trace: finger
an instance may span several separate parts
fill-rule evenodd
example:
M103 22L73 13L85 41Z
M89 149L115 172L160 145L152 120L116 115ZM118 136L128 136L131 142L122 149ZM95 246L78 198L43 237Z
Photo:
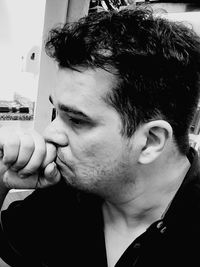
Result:
M42 164L45 157L46 151L46 145L43 137L39 134L35 132L33 132L32 135L34 142L34 150L29 161L25 167L18 172L18 174L25 178L31 174L37 172Z
M17 134L15 134L13 130L7 131L4 130L0 131L0 144L1 154L1 158L3 158L3 162L8 165L10 165L14 163L17 159L19 151L20 144L20 140Z
M37 184L37 188L43 188L49 186L51 186L59 182L61 178L61 175L55 163L56 162L52 162L45 168L42 176L39 176Z
M26 179L22 179L18 176L17 172L15 172L9 169L9 170L6 171L3 177L3 181L7 188L10 189L35 189L38 179L38 174L36 174L29 176L30 177Z
M9 169L9 166L5 165L2 160L1 162L0 160L0 180L2 176L3 178L4 173Z
M56 157L57 151L56 146L51 143L46 143L46 154L44 160L42 164L42 168L44 168L50 163L54 161Z
M55 162L53 162L48 165L47 166L44 171L44 175L47 180L52 183L56 183L60 180L61 176L61 175L59 171Z
M16 161L11 167L14 171L22 169L29 161L35 149L35 144L32 135L27 133L21 133L20 136L20 146L17 160Z

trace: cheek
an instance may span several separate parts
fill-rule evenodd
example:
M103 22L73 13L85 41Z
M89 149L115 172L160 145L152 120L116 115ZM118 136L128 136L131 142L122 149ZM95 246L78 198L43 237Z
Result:
M90 165L94 162L98 162L100 163L106 161L119 158L121 154L122 154L124 149L124 145L125 145L122 139L120 134L113 133L113 130L110 129L109 131L97 132L93 133L86 137L79 137L81 138L75 140L71 140L71 141L68 148L68 154L70 158L74 163L74 164L81 163L86 163Z
M88 158L94 158L98 157L96 158L100 157L100 154L101 156L104 152L103 146L98 144L87 144L89 145L85 147L83 151L83 152L87 159Z
M112 154L112 150L110 147L110 143L109 146L105 144L99 144L88 142L86 143L88 144L81 145L83 146L76 144L78 145L71 146L69 151L68 152L68 160L72 161L74 165L78 164L79 165L93 165L96 161L96 163L99 162L99 163L103 161L107 158L110 158Z
M105 143L105 141L101 143L97 144L88 144L88 146L84 147L83 154L86 160L89 160L101 163L102 162L106 162L115 158L118 158L122 150L122 149L119 144L111 142L110 143L107 139Z

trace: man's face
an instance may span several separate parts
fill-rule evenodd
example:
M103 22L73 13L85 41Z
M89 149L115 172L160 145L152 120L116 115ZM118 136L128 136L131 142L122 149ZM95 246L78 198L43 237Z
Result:
M57 85L52 95L52 101L57 111L57 117L51 124L48 130L51 141L58 145L57 158L57 163L63 176L67 182L76 187L96 193L106 197L113 193L120 192L123 186L131 181L132 177L131 170L132 172L133 162L129 140L122 136L120 132L122 128L120 117L116 110L107 104L102 98L116 85L116 76L101 69L92 70L88 69L80 72L67 69L63 69L58 71ZM61 139L64 144L58 144Z

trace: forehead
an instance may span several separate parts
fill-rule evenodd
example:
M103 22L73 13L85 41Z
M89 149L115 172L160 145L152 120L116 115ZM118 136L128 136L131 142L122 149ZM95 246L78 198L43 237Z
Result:
M115 87L117 83L116 81L116 77L112 74L102 69L80 69L80 71L73 70L69 69L59 69L57 75L57 80L55 89L53 95L55 101L65 105L74 106L80 109L88 109L101 106L105 106L107 105L103 100L107 93L111 91Z

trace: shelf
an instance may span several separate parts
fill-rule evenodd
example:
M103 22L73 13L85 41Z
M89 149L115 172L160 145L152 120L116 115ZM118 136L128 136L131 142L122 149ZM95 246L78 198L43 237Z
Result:
M24 114L20 113L22 114L10 113L0 113L0 121L5 121L5 120L9 121L16 120L25 121L29 121L33 120L34 116L31 114Z

